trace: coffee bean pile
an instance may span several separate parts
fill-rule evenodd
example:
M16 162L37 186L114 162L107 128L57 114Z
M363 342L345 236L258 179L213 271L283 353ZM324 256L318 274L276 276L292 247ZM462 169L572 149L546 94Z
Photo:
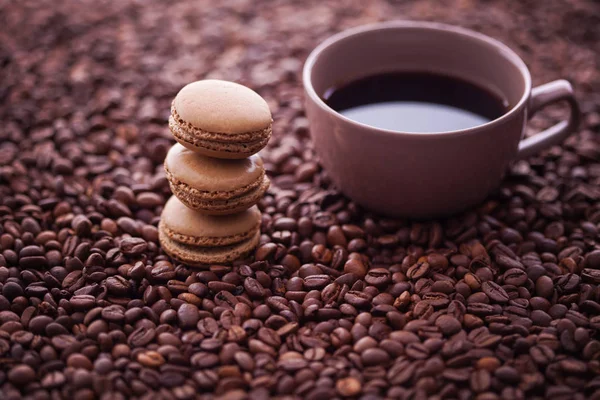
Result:
M598 67L598 5L591 0L551 2L456 1L438 2L357 2L219 1L145 2L49 1L0 1L0 399L191 398L263 399L273 395L312 399L352 398L445 399L600 399L600 75ZM563 144L511 166L501 187L482 204L450 219L420 222L383 218L365 211L337 191L319 165L308 137L299 77L303 59L319 41L342 28L392 18L432 19L469 26L505 41L528 61L537 84L564 76L574 82L585 115L580 130ZM173 262L159 249L156 224L169 191L161 164L172 141L167 126L170 101L184 83L203 78L224 78L253 87L269 101L275 119L274 138L262 155L273 184L259 205L263 215L261 243L249 259L200 271ZM532 121L533 129L549 125L564 115L561 107L545 110Z

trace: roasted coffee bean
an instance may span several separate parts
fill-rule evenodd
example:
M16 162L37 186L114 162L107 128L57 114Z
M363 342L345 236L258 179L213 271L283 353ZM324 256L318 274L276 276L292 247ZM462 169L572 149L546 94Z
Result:
M371 302L372 297L368 294L363 292L355 291L350 291L345 294L344 299L351 305L355 307L364 307L368 306Z
M412 266L407 270L406 274L408 278L414 281L416 281L421 278L426 277L430 272L430 267L428 263L426 262L422 262L416 264Z
M331 279L330 276L326 275L310 275L312 276L307 276L304 280L304 287L308 290L321 289L330 283Z
M24 364L20 364L11 368L8 374L8 380L15 385L19 386L23 386L31 382L36 378L36 374L33 368L28 365Z
M509 301L510 297L503 288L499 285L492 281L487 281L482 283L482 290L492 301L500 303L505 303Z
M209 281L207 285L210 290L216 293L225 291L226 292L232 292L236 290L236 285L229 283L221 281Z
M594 250L586 254L584 261L586 267L594 269L600 269L600 250Z
M143 253L148 248L147 242L141 238L128 238L123 240L120 244L120 249L124 254L129 255L135 255Z
M450 302L447 294L438 292L430 292L432 293L427 293L422 296L422 300L433 307L438 308L447 306Z
M367 268L361 260L357 259L349 259L344 266L344 273L351 273L359 279L363 279L367 273Z
M148 367L155 368L159 367L165 363L165 359L159 352L153 351L147 351L138 354L137 358L138 362L144 366Z
M178 322L182 328L187 329L195 327L199 320L199 314L198 309L195 305L191 304L182 304L177 311Z
M542 276L537 279L535 286L536 292L540 297L549 298L553 293L554 288L554 284L551 278L547 276Z
M455 318L449 315L441 315L435 322L436 325L444 335L449 336L459 332L461 329L461 323Z
M503 276L504 282L506 284L517 286L523 286L527 281L528 277L526 273L521 269L517 268L513 268L506 271Z
M130 346L136 347L140 347L144 346L149 343L153 340L156 334L152 328L148 328L143 326L141 326L130 334L127 341Z
M474 392L479 393L487 391L490 387L491 383L491 376L489 372L485 369L479 369L472 372L470 378L469 382L471 388Z
M367 274L364 279L368 284L379 287L383 286L387 284L391 281L391 276L389 271L383 268L372 268Z
M363 365L367 366L380 365L385 365L391 360L387 352L381 349L377 348L369 348L361 353L361 358Z
M346 397L352 397L358 395L362 391L362 386L359 380L355 378L351 377L340 379L336 382L336 390L339 395Z
M426 359L429 355L429 350L426 346L422 344L417 342L413 342L408 344L405 349L406 355L413 359L421 360Z
M109 293L122 296L127 296L131 288L130 282L126 279L120 276L113 276L115 277L110 277L106 279L106 286Z
M584 280L594 283L600 283L600 270L596 269L592 269L586 268L587 269L583 269L581 275Z
M255 279L251 277L247 277L244 281L244 287L250 297L255 298L260 298L264 297L264 289L260 283Z

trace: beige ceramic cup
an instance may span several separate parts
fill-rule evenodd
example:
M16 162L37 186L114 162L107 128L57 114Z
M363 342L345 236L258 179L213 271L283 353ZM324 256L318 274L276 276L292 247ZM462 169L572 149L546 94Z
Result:
M362 206L386 215L419 218L442 216L463 210L480 202L498 186L509 163L516 159L529 157L542 149L559 143L576 128L579 120L579 111L570 83L564 80L557 80L532 89L530 74L524 62L507 46L487 36L465 29L437 23L400 21L363 26L336 34L315 48L306 61L303 72L307 116L314 145L324 167L341 191ZM392 71L426 71L459 77L480 85L508 100L511 108L504 115L486 124L458 131L429 133L406 133L376 128L348 119L329 107L322 99L326 90L369 75ZM540 108L559 101L568 101L571 113L569 119L531 137L523 139L526 122Z

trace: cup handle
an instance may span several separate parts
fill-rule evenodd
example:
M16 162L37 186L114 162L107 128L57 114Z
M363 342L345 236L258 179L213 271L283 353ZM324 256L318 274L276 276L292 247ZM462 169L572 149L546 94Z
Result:
M529 113L529 119L542 108L550 104L561 101L567 101L570 108L570 115L568 120L564 120L549 128L530 137L520 140L518 151L517 158L521 159L530 157L545 148L559 143L567 137L572 131L576 129L580 121L580 112L578 104L574 96L573 89L569 82L561 79L541 85L532 89L530 101Z

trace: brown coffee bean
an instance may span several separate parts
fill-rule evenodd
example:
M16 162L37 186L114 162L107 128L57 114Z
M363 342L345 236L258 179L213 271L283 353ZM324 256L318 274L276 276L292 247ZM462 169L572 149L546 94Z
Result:
M91 233L92 223L85 215L76 215L71 222L71 226L75 232L79 236L87 236Z
M304 352L304 356L307 360L312 361L319 361L323 359L326 353L325 349L323 348L309 348Z
M304 287L308 290L321 289L331 282L331 278L327 275L322 274L324 275L315 275L307 276L304 280Z
M509 285L520 286L524 285L527 281L528 278L526 273L522 270L517 268L513 268L506 271L503 276L504 283Z
M20 386L24 386L32 381L36 378L36 374L33 368L28 365L24 364L18 364L10 369L8 373L8 377L9 381L15 385Z
M388 371L387 376L390 381L393 385L402 385L410 381L415 373L416 367L417 369L417 364L406 359L400 359L399 362L397 360L395 363Z
M277 348L281 345L281 340L279 336L276 332L271 329L267 328L260 328L257 333L257 336L261 341L270 346Z
M498 359L494 357L488 356L489 357L484 357L478 360L475 367L479 368L484 369L490 372L492 372L496 370L501 364L499 360Z
M535 288L536 292L540 297L549 298L553 293L554 285L551 278L547 276L542 276L537 279L535 284Z
M264 289L257 280L251 277L247 277L244 281L244 287L249 296L253 297L254 298L263 298L264 296Z
M361 353L361 360L365 366L382 365L386 365L390 360L388 353L381 349L377 348L369 348Z
M438 292L430 292L432 293L427 293L422 296L422 300L433 307L436 308L447 306L450 302L448 295Z
M590 252L585 256L584 263L587 268L596 269L600 269L600 250L595 250Z
M492 301L500 303L507 303L510 299L509 295L506 292L501 286L492 281L487 281L482 283L482 290Z
M370 295L366 293L357 291L350 291L345 294L344 298L346 302L355 307L365 307L369 305L372 299Z
M359 380L355 378L351 377L340 379L336 382L336 390L339 395L346 397L351 397L356 396L361 393L362 386Z
M587 268L582 270L582 274L581 275L584 280L595 283L600 283L600 270Z
M453 317L449 315L442 315L435 320L435 324L440 330L444 335L449 336L459 332L462 327L460 321Z
M182 304L177 311L178 321L182 328L187 329L195 327L199 320L199 316L198 309L195 305L191 304Z
M406 274L408 278L414 281L416 281L421 278L426 277L430 272L430 267L428 263L426 262L421 262L416 264L415 264L409 268Z
M93 369L93 365L92 363L85 355L77 353L74 353L69 356L67 360L67 365L74 368L82 368L87 370L91 370Z
M204 352L200 352L195 354L191 357L190 361L192 365L198 368L209 368L215 366L219 363L219 357L215 354Z
M381 268L375 268L370 270L369 270L364 278L367 283L371 285L380 287L387 284L391 281L391 276L388 270Z
M159 194L151 192L140 192L136 197L136 201L139 206L143 208L153 208L158 206L164 204L164 199Z
M110 277L106 279L106 286L108 291L112 294L123 296L127 296L131 288L130 282L126 279L121 276L116 276Z
M142 326L141 327L132 332L129 336L127 340L129 345L133 347L140 347L144 346L149 343L153 340L156 334L153 329Z
M341 227L337 225L332 225L334 226L329 227L327 234L327 243L331 246L347 246L347 240Z
M155 351L147 351L138 354L137 359L139 363L147 367L156 368L164 364L165 360L161 354Z
M429 356L429 352L428 348L421 343L416 342L412 342L407 345L405 351L406 355L413 359L420 360L425 359Z
M31 331L36 334L40 334L45 331L46 327L51 323L53 322L53 319L47 316L40 315L40 316L33 317L29 322L29 326L28 326Z
M311 252L312 258L314 262L325 264L329 264L332 260L333 253L327 248L323 244L318 244L313 247Z
M208 283L208 287L211 291L216 292L220 292L224 291L228 292L232 292L236 289L236 285L230 283L219 281L211 281L209 282Z
M120 249L124 254L129 255L135 255L143 253L147 248L147 242L140 238L128 238L123 240L120 244Z
M367 273L367 269L363 262L359 260L355 259L350 259L345 263L344 268L344 273L351 273L359 279L363 279Z
M321 293L321 297L323 301L326 305L329 304L336 302L341 292L342 288L338 283L335 282L328 285L323 289Z
M515 383L519 382L520 378L518 371L514 368L509 366L504 365L495 370L495 376L501 380L508 383Z

